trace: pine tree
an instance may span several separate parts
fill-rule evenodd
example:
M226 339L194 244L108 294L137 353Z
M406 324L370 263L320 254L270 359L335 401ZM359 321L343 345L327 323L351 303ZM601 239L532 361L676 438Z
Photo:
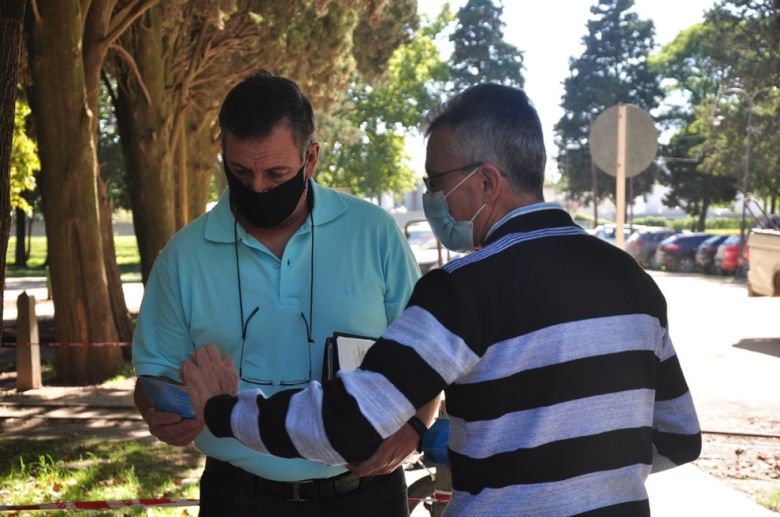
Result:
M522 88L524 83L522 72L523 66L523 56L521 51L503 40L504 23L501 19L503 7L494 4L492 0L470 0L458 11L456 29L450 37L454 45L454 49L451 59L452 67L451 78L454 91L459 91L469 86L482 82L495 82L506 85Z
M659 84L659 76L648 67L648 56L653 49L655 29L652 21L640 19L633 10L634 0L599 0L591 9L593 17L587 23L588 34L583 37L584 51L581 57L570 59L570 75L564 82L565 92L561 103L565 113L555 126L560 171L568 183L570 193L573 197L592 200L593 183L589 149L587 139L590 125L603 110L619 103L632 103L648 111L657 107L662 94ZM652 164L649 169L633 179L634 195L640 195L651 190L656 176L656 167ZM613 178L596 170L597 191L614 197L615 182Z

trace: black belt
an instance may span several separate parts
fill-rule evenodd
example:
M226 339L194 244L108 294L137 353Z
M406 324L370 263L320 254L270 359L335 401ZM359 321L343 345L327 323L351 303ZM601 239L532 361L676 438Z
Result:
M251 484L254 494L277 497L291 501L307 501L332 499L368 485L375 479L385 476L367 477L361 478L350 472L328 478L305 480L297 482L286 482L271 480L254 475L230 464L207 456L206 470L218 471L222 475L247 477L251 478Z

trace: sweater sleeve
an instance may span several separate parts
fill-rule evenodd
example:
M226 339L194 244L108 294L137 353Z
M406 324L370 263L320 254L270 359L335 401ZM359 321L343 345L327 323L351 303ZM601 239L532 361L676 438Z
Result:
M661 343L654 408L653 429L653 472L657 472L695 460L699 456L701 448L701 433L693 402L668 332L664 329Z
M302 457L332 464L357 463L370 457L383 440L395 432L422 406L475 365L479 357L458 334L440 322L458 319L444 314L454 309L455 299L447 291L447 273L443 271L425 277L418 283L409 305L368 352L360 368L350 372L340 372L335 380L323 383L313 382L305 389L285 391L268 398L257 392L242 392L237 399L225 396L212 398L206 406L206 424L217 437L233 436L249 447L263 453L286 457ZM435 311L429 304L438 300Z

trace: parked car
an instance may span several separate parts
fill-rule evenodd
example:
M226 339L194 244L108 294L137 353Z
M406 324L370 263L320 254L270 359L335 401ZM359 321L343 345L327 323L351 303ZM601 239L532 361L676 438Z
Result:
M711 236L711 234L705 233L679 233L666 238L660 242L655 257L656 262L662 266L667 270L673 272L693 272L695 269L695 256L698 245Z
M740 235L731 235L720 244L714 257L714 266L715 270L723 274L734 274L743 264L742 257L740 257Z
M411 249L420 268L423 274L452 260L464 255L461 253L452 252L441 245L434 235L427 221L414 221L407 224L405 228L405 233Z
M696 265L703 271L708 274L716 273L717 271L714 265L714 258L717 251L718 247L723 241L727 239L728 235L713 235L704 241L698 246L695 258Z
M636 259L639 264L646 268L653 269L659 269L660 265L655 261L655 253L660 242L666 238L676 233L675 230L663 228L654 228L650 227L639 230L630 235L626 242L626 251Z
M587 231L593 235L614 245L616 241L616 224L612 223L608 223L606 224L601 224L590 230ZM649 228L642 225L633 225L626 223L623 228L624 240L624 244L634 232Z

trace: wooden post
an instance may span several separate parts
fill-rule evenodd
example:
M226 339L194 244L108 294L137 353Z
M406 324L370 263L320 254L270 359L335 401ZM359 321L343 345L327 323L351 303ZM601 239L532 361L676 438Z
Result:
M626 105L621 104L618 108L617 148L616 181L616 222L615 245L622 249L625 249L624 240L624 233L626 198L626 191L627 147L627 129L628 117Z
M28 296L25 291L17 297L17 319L16 328L17 332L16 345L16 354L17 374L16 383L17 391L25 391L31 389L40 388L42 384L38 325L35 310L35 296Z

